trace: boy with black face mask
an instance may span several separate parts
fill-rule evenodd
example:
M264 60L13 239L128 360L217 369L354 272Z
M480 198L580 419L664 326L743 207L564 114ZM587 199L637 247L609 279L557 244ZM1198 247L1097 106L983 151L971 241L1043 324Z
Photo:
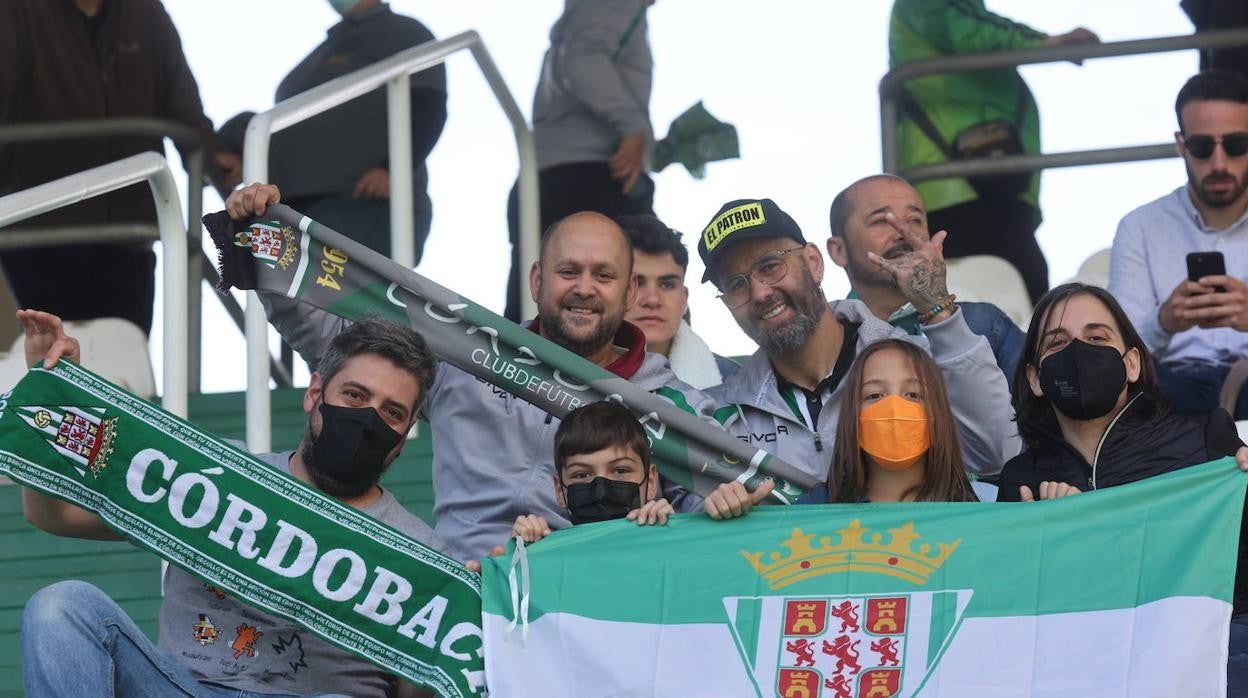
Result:
M573 410L561 422L555 436L556 495L559 503L567 509L573 525L626 518L640 525L664 525L674 509L666 499L658 498L659 484L657 469L651 461L648 440L642 426L629 410L616 402L602 401ZM551 530L544 516L530 514L517 517L511 535L520 537L527 543L532 543L550 534Z

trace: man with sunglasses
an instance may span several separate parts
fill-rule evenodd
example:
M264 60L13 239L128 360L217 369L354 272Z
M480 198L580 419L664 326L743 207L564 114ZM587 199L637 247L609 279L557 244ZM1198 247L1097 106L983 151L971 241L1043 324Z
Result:
M1248 232L1248 78L1225 70L1206 70L1190 78L1180 91L1175 104L1180 130L1175 134L1177 149L1185 164L1188 180L1184 186L1127 214L1119 224L1112 250L1109 290L1117 297L1153 353L1159 369L1159 382L1178 413L1200 415L1218 406L1220 391L1235 361L1248 357ZM1205 274L1191 281L1185 255L1196 252L1220 252L1225 264L1225 274ZM1248 395L1239 394L1234 412L1237 419L1248 418Z
M931 238L910 227L903 227L911 252L888 259L875 256L871 262L894 274L919 313L925 334L916 337L877 318L861 300L827 301L821 288L825 264L818 246L807 242L796 222L770 199L748 199L727 202L704 229L698 249L707 271L702 281L713 281L741 329L760 345L738 373L709 391L717 402L738 404L740 413L724 425L741 438L760 445L819 478L827 478L836 433L842 381L859 350L884 338L900 338L926 346L940 365L959 426L966 466L973 475L990 476L1020 449L1013 424L1009 390L985 339L971 332L946 287L941 234ZM742 487L737 497L748 497Z

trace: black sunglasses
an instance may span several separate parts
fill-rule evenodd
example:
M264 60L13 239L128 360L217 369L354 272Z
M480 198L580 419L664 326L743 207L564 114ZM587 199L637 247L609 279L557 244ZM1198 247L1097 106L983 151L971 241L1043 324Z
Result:
M1220 143L1227 157L1240 157L1248 153L1248 133L1238 132L1217 137L1201 134L1183 136L1183 142L1186 149L1193 157L1202 160L1211 157L1217 144Z

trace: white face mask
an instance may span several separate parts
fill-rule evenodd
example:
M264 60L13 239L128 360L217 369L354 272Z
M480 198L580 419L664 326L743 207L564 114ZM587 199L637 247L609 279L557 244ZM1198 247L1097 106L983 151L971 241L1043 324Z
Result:
M329 3L334 10L341 15L346 16L361 0L329 0Z

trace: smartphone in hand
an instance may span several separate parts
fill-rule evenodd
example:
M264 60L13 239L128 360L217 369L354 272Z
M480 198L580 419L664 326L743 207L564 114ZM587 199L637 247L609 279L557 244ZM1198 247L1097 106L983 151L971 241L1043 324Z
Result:
M1198 281L1205 276L1225 275L1225 263L1223 253L1216 251L1209 252L1193 252L1186 255L1188 279L1192 281ZM1214 286L1215 291L1220 293L1225 292L1225 288L1221 286Z

